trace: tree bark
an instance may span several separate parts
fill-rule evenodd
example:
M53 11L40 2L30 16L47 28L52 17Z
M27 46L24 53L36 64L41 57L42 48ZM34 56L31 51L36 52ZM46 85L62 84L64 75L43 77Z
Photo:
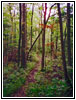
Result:
M20 50L21 38L21 13L22 15L21 10L21 3L19 3L19 10L20 14L19 17L20 15L19 22L19 36L18 49L18 67L20 63Z
M45 3L45 7L44 16L44 28L42 36L42 66L41 70L43 70L45 61L44 57L45 59L45 28L46 22L45 24L46 20L46 13L47 7L47 3Z
M71 85L71 83L68 76L66 65L65 54L63 41L63 30L62 21L60 8L60 4L58 3L57 5L58 9L59 21L60 27L60 31L61 43L62 56L63 65L64 69L64 73L65 79L68 85Z
M26 67L26 59L25 46L25 33L26 35L25 30L25 3L23 3L22 6L22 18L23 16L22 21L22 63L21 61L22 67L26 68L24 67Z
M16 24L15 19L16 15L15 14L15 9L14 11L14 43L16 43Z
M40 8L39 10L39 14L41 18L40 23L41 25L42 23L42 9L40 13ZM39 37L38 46L39 51L40 50L41 44L40 45L41 37ZM39 30L41 28L42 29L39 25Z
M67 41L68 53L68 65L72 66L71 59L71 51L70 38L70 3L67 3Z
M52 43L52 38L53 30L51 28L51 41ZM52 57L52 53L53 49L52 51L52 45L50 45L51 49L51 59Z
M27 4L25 4L25 50L26 60L27 58L27 49L28 51L27 46ZM26 61L27 63L27 60Z
M10 42L11 44L13 40L12 39L13 27L13 19L11 11L12 8L10 2L9 4L9 9L11 22L11 31L10 38Z
M57 53L58 44L57 46L58 42L58 34L57 32L56 41L56 51Z
M31 23L31 47L32 45L32 29L33 23L33 19L34 7L34 3L32 6L32 12Z

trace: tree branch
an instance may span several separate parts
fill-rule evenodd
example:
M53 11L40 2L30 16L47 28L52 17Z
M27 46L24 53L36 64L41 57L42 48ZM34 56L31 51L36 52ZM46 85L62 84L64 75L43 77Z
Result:
M29 53L32 49L37 40L40 36L42 34L43 28L42 28L39 34L33 43L31 47L28 52L27 57L28 58ZM50 8L48 17L45 23L46 25L48 21L50 16L51 10L54 5L57 5L55 4L57 3L53 4Z

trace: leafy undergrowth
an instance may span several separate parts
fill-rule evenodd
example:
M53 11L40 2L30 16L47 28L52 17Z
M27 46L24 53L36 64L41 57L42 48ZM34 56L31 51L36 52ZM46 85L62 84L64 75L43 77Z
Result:
M29 88L30 87L27 92L27 96L30 97L67 97L68 96L68 92L67 91L69 88L64 80L53 79L50 85L48 82L44 83L46 82L42 83L44 82L40 83L42 82L38 83L40 82L34 84L30 83L32 84L29 84ZM46 83L47 83L47 84L46 85Z
M56 59L54 59L50 61L50 60L49 56L46 60L46 68L45 66L44 71L41 71L39 68L39 70L35 75L35 77L36 83L30 83L28 87L29 87L27 91L27 96L30 97L72 97L72 94L69 93L72 93L71 88L68 86L67 85L64 79L64 75L62 65L62 61L61 61L59 56L58 60ZM71 72L72 68L71 71L69 68L69 72Z
M13 62L9 62L8 66L4 66L3 73L4 74L3 77L3 95L4 97L11 96L12 92L13 93L19 88L26 82L26 79L31 70L35 67L35 65L38 60L37 56L34 52L31 56L32 56L31 60L32 58L32 62L28 61L27 62L27 67L25 68L20 67L22 68L18 68L17 64L16 63L14 64Z

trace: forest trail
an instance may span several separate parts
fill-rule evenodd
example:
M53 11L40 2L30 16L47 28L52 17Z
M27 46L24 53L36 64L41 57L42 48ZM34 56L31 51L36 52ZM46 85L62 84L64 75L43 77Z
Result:
M12 97L28 97L26 95L26 91L28 87L29 83L35 83L36 81L34 78L35 74L38 70L40 68L38 68L41 63L41 59L39 55L37 53L37 55L39 59L39 60L36 64L34 68L32 69L27 77L25 84L19 89L18 89L16 93L15 91L15 93L10 96Z

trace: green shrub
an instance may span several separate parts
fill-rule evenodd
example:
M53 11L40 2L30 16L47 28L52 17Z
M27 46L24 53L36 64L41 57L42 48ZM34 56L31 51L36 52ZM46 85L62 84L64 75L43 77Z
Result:
M67 85L66 82L64 80L53 79L51 84L48 83L48 84L45 84L43 83L43 84L40 84L41 83L29 84L29 89L27 90L27 95L28 97L67 97L68 96L68 92L69 90L68 89L70 88ZM68 91L67 91L68 90Z
M36 53L34 52L33 51L30 55L31 57L31 61L35 62L39 61L39 60Z
M19 77L16 79L12 79L12 81L11 82L6 84L6 86L4 86L3 91L3 96L5 97L9 96L13 93L25 83L25 78Z

